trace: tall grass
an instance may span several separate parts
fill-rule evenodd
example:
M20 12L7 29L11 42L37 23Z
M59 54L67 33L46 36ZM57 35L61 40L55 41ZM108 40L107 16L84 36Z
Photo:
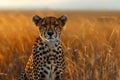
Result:
M66 70L67 72L66 77L70 80L120 80L120 19L120 15L110 14L112 15L106 14L99 14L97 15L88 13L84 14L80 12L64 12L58 11L60 12L52 11L1 11L0 14L0 80L16 80L15 78L17 77L24 68L27 61L31 53L32 48L32 44L39 33L38 29L33 23L31 19L33 15L37 14L41 16L41 17L48 16L56 16L58 17L62 15L62 14L66 14L68 17L68 22L64 31L63 32L61 39L64 46L64 51L66 63Z

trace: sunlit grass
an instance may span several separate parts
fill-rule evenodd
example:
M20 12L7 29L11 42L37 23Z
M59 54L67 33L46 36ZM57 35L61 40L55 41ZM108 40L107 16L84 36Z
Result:
M65 13L68 17L68 21L66 27L66 28L63 32L61 39L64 46L64 49L66 64L68 74L66 74L67 80L119 80L120 78L120 19L119 15L113 15L115 14L110 15L106 15L102 14L101 15L89 14L82 14L79 12L64 12L44 11L1 11L0 14L0 66L0 79L7 80L15 80L15 79L20 73L24 68L27 61L31 53L32 47L32 45L39 33L36 26L33 24L31 19L33 15L37 14L41 16L42 17L50 15L58 17Z

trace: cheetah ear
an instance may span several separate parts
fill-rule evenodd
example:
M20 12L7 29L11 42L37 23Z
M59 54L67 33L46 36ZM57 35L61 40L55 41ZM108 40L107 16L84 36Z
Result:
M34 15L32 19L36 26L37 26L42 19L43 18L41 18L37 15L35 15L35 17Z
M67 20L67 16L63 16L65 15L62 16L58 19L61 21L62 25L63 26L64 26Z

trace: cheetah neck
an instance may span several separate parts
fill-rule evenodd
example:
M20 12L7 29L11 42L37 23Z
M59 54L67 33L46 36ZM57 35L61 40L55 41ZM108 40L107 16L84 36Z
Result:
M40 36L40 37L44 43L45 43L50 47L55 47L55 45L56 45L61 42L59 40L51 41L45 39Z
M50 47L55 47L56 41L46 41L46 44Z

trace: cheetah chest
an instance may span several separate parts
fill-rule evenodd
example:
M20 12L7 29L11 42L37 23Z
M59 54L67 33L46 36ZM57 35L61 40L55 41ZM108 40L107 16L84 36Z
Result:
M56 76L55 74L59 72L63 72L61 71L65 68L63 67L64 65L63 52L61 44L57 42L49 43L45 42L47 43L41 43L43 42L39 43L36 45L36 49L34 50L34 54L33 58L34 56L33 63L36 67L37 65L37 70L39 70L39 73L44 76L48 78L51 78Z

